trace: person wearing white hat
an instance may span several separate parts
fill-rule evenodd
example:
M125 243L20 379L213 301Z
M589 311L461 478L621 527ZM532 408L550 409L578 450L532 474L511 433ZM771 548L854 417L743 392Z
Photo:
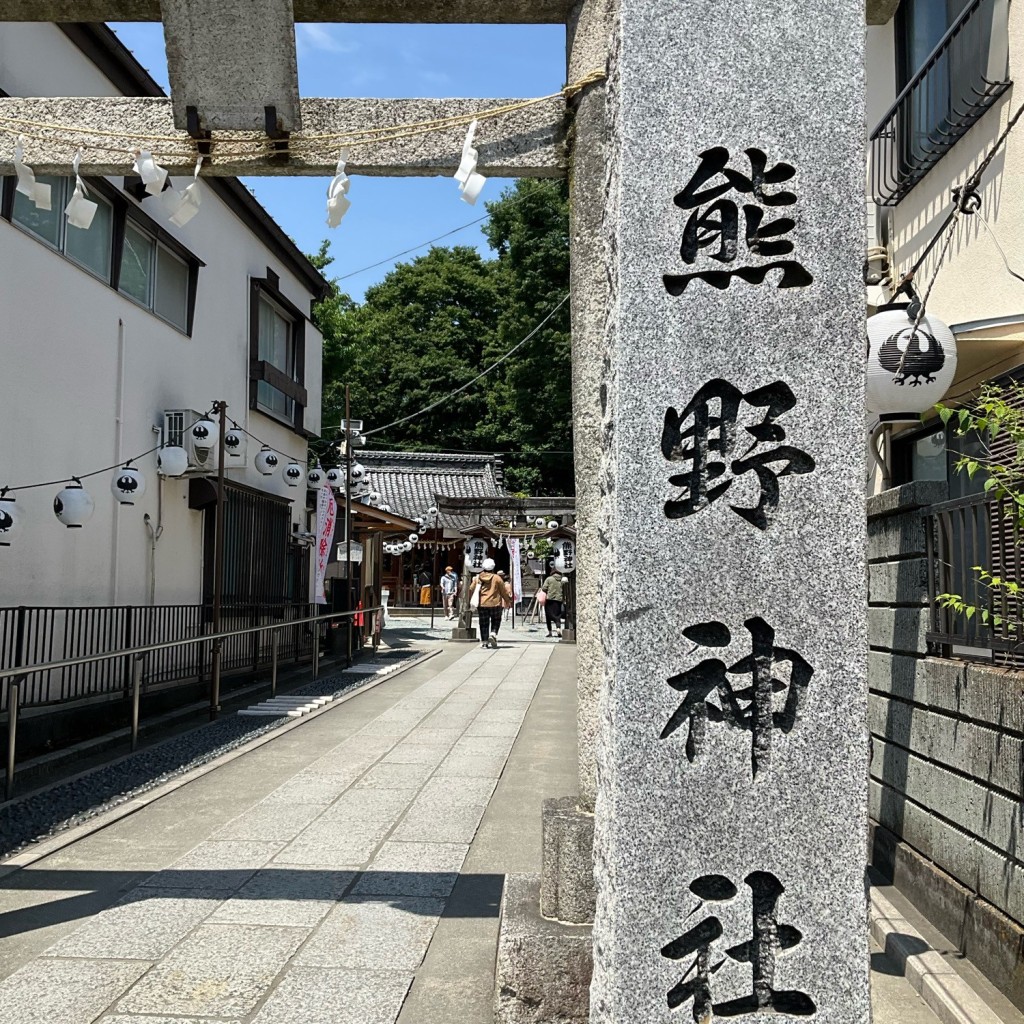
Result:
M483 561L483 569L473 580L471 595L479 588L478 619L483 647L498 648L497 637L501 624L505 603L511 600L511 588L495 571L495 562L491 557Z

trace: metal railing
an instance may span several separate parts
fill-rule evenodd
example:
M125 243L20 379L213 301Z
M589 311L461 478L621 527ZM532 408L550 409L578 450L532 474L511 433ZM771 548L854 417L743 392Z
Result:
M1008 0L974 0L963 11L913 78L909 81L871 135L870 187L874 201L881 206L895 206L902 200L1011 85L1008 73Z
M123 648L0 669L0 682L7 711L7 746L5 800L12 797L15 772L18 719L21 708L29 705L22 698L23 689L32 677L104 662L129 666L128 680L117 689L124 689L131 701L130 750L137 748L141 696L143 692L148 659L169 651L187 651L204 652L204 645L210 645L209 656L212 667L210 707L211 719L220 711L220 670L230 662L223 658L226 645L248 638L247 650L261 650L264 634L270 634L267 646L271 671L271 695L276 695L277 677L282 633L309 625L313 680L319 673L319 641L321 630L332 622L352 617L374 616L384 610L379 606L305 617L276 623L266 623L202 635ZM50 705L68 702L71 697L62 701L48 700L41 703ZM376 638L379 632L374 624L370 633Z
M931 506L924 514L929 607L926 639L932 653L1016 666L1024 665L1024 630L1017 623L1024 621L1024 597L1016 598L1004 588L992 588L983 582L977 567L999 577L1024 584L1024 539L1021 535L1015 502L1008 498L994 499L979 495ZM966 604L978 609L972 616L939 606L938 597L943 594L958 594Z

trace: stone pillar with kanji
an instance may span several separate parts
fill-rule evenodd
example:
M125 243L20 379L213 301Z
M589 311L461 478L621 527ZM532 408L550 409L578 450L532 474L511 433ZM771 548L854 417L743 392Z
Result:
M863 425L864 297L860 274L864 248L863 0L621 0L616 14L610 80L606 234L610 243L610 290L601 394L600 639L605 670L600 702L595 825L596 912L591 1020L600 1024L678 1024L681 1020L794 1021L864 1024L870 1019L865 885L867 771Z

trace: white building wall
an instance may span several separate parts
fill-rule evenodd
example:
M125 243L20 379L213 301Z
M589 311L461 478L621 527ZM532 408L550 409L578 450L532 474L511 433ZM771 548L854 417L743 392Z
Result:
M12 224L0 219L0 414L4 441L0 451L0 487L64 479L119 462L156 446L165 408L207 410L214 400L226 400L229 416L283 454L305 459L306 440L272 418L248 409L249 277L265 277L268 267L279 275L281 292L298 308L308 313L311 294L256 235L205 185L199 214L180 230L152 211L151 215L207 265L200 270L192 338L187 337ZM0 604L147 604L151 596L150 537L144 517L157 524L161 502L163 532L155 551L155 602L196 603L201 595L203 513L188 509L188 481L169 479L160 484L152 453L137 462L147 479L147 491L134 507L119 506L110 491L110 473L83 481L97 505L92 520L82 529L66 529L53 517L52 500L61 485L16 492L22 530L10 547L0 549ZM0 25L0 87L12 94L95 93L101 91L79 51L52 25ZM293 498L292 520L305 526L305 489L288 489L280 475L262 477L251 465L259 446L249 438L246 469L228 470L229 479ZM310 396L304 426L319 431L321 337L307 321L305 386ZM123 353L123 423L118 444L118 353Z

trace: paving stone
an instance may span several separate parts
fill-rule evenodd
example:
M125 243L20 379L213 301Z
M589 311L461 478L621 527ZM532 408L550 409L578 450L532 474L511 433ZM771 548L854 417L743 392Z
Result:
M126 1015L118 1014L101 1017L97 1024L197 1024L196 1018L186 1018L180 1017ZM218 1020L215 1024L241 1024L241 1021Z
M158 960L217 908L220 903L231 894L231 890L210 892L140 887L133 890L117 903L91 919L47 950L49 956L134 960Z
M450 747L456 743L462 735L463 730L455 729L429 728L425 726L420 726L408 735L407 742L415 744L438 745L446 745Z
M383 759L385 763L419 763L433 765L437 765L447 756L449 748L445 745L428 745L403 743L398 745L388 754Z
M374 789L419 789L434 771L434 764L381 762L369 770L355 785L355 789L369 788Z
M430 897L446 897L451 893L468 849L468 844L408 842L386 842L381 848L366 871L361 875L352 891L354 895L373 894Z
M254 1019L252 1024L394 1024L413 979L411 974L376 971L329 970L296 967L289 970L273 994Z
M202 843L168 867L148 877L141 885L150 887L220 890L238 888L285 846L283 842L230 841L209 841Z
M389 831L389 826L380 826L374 831L357 831L353 825L338 823L334 825L314 826L287 847L274 858L273 865L292 865L340 870L360 867L368 861Z
M350 896L334 907L294 960L295 965L310 967L407 971L415 971L422 961L445 904L441 899L399 898L393 902L372 896Z
M383 821L393 824L410 803L414 795L407 789L354 788L345 793L326 811L321 820L325 822L335 822L340 819L361 825L365 824L371 826Z
M473 737L490 736L515 738L519 733L522 722L521 718L514 722L475 721L468 726L465 733L466 737Z
M256 873L233 897L222 904L209 919L209 923L231 923L278 926L309 927L316 925L342 896L355 877L355 871L334 871L291 869L283 867L266 869Z
M485 756L503 756L507 758L514 744L514 739L510 737L494 736L465 736L454 745L451 751L451 755L456 756L466 755Z
M436 773L438 777L456 776L494 778L500 777L507 759L506 755L491 755L457 754L452 753L439 766Z
M401 842L451 843L472 843L486 807L480 805L440 808L435 804L428 802L423 805L414 804L390 837L392 841Z
M149 962L137 961L131 963L100 960L61 960L42 958L30 963L0 983L0 1020L5 1024L89 1024L149 969Z
M451 806L485 805L490 801L497 784L497 779L482 777L448 776L441 778L435 776L426 783L416 798L416 804L421 805L427 802Z
M291 841L323 810L317 804L283 804L279 801L260 803L216 832L212 838L218 840Z
M243 1016L253 1011L276 977L309 933L309 929L258 926L206 924L198 928L145 976L118 1004L118 1011L131 1013L226 1017Z
M264 802L283 802L289 804L311 804L325 806L331 803L362 774L362 770L351 771L351 776L324 776L316 777L308 775L297 776L267 796Z

